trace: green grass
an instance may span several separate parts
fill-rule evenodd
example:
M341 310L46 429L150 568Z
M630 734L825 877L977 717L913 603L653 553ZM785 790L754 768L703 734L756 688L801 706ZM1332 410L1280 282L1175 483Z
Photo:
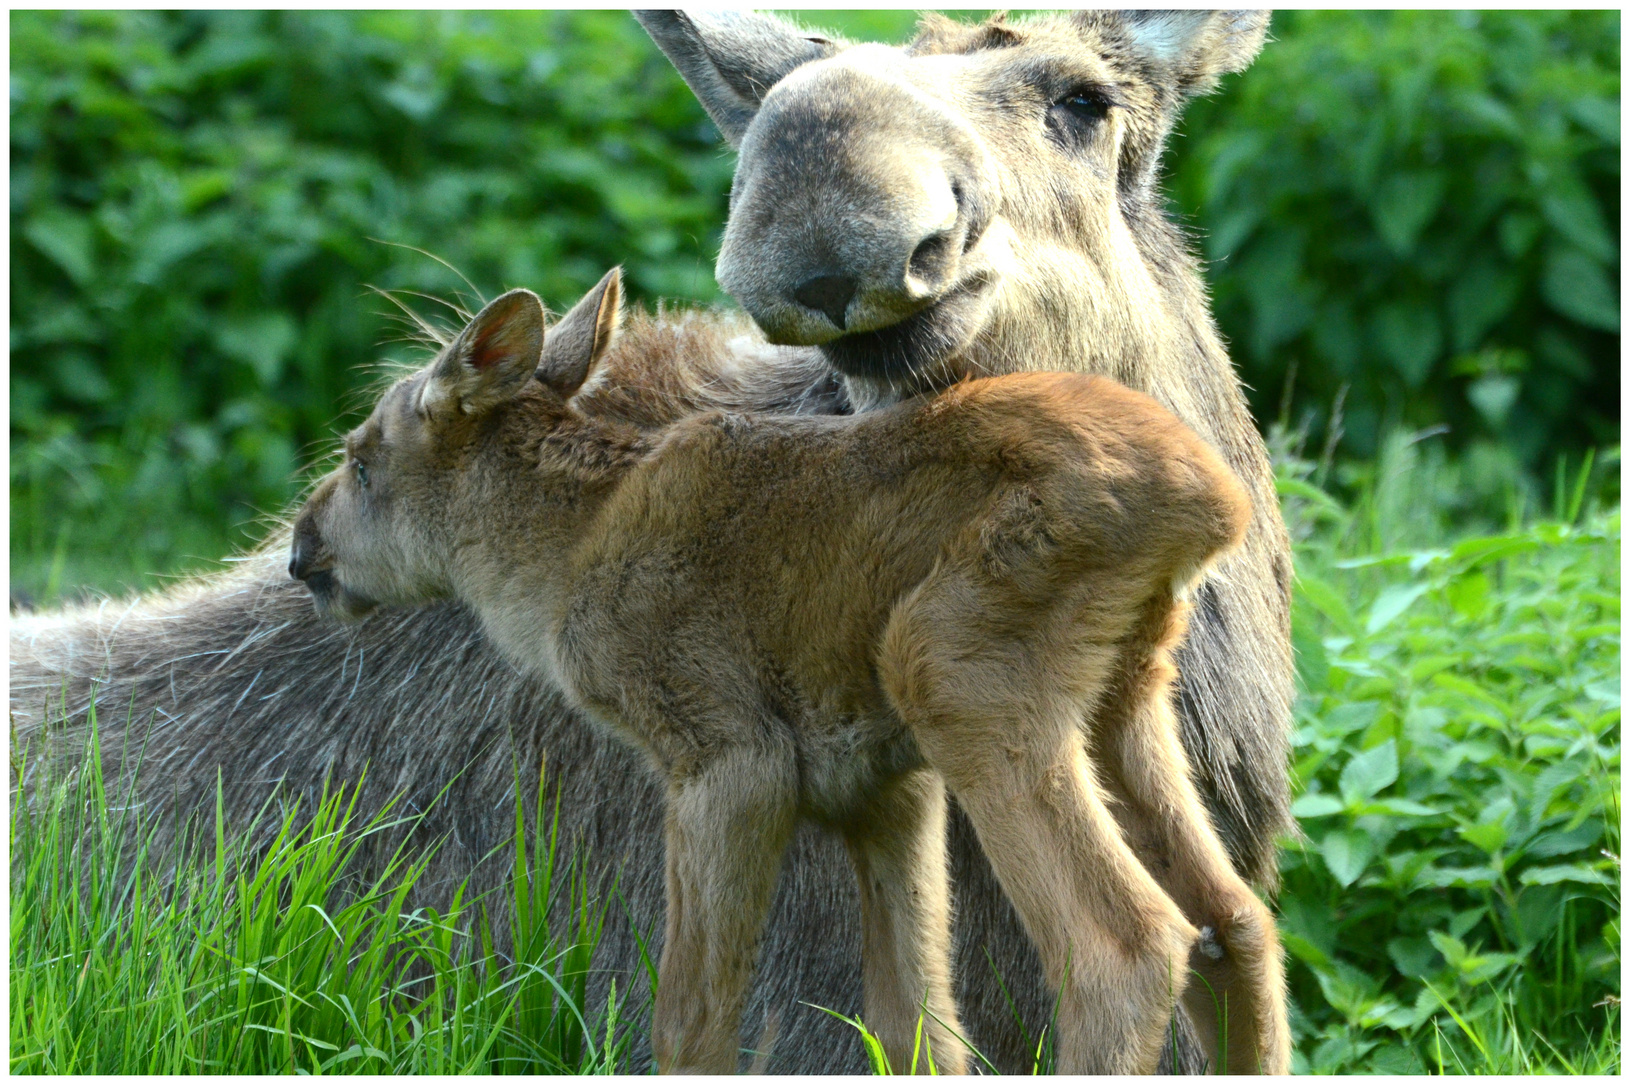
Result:
M1296 708L1295 811L1305 836L1284 843L1279 911L1289 962L1297 1072L1619 1073L1620 514L1614 455L1554 479L1555 501L1538 513L1514 490L1497 521L1467 518L1462 469L1415 438L1395 436L1373 464L1336 475L1288 451L1279 454L1279 483L1299 559L1294 625L1302 692ZM358 836L387 823L355 819L353 792L334 790L303 829L282 809L277 842L255 858L209 823L190 854L114 845L123 811L92 758L43 805L12 813L11 1067L14 1072L615 1072L644 1017L588 1008L586 973L609 902L587 894L580 865L562 858L538 788L528 848L520 810L509 852L517 871L506 902L517 931L515 957L492 957L473 898L444 913L404 907L422 861L400 859L379 882L346 882L346 863ZM1032 1032L1037 1071L1045 1071L1052 1032Z
M281 826L267 851L252 855L219 827L162 851L143 827L132 844L120 846L126 810L105 784L94 742L86 765L58 786L46 804L26 812L14 797L11 824L12 905L10 1070L14 1073L619 1073L638 1018L620 1015L614 996L597 1014L589 1009L587 977L608 904L587 892L580 865L560 861L557 828L544 818L540 782L529 849L520 808L510 853L515 870L509 895L481 899L508 905L515 944L513 957L494 956L481 902L459 895L450 912L405 908L408 893L428 857L395 859L377 882L355 882L345 869L361 837L392 822L355 818L355 790L328 791L303 828L295 825L297 807L278 811Z

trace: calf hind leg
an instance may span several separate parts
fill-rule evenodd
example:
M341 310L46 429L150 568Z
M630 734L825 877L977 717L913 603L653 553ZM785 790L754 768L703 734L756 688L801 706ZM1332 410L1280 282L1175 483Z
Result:
M1130 845L1163 888L1204 935L1192 956L1193 977L1183 998L1212 1067L1219 1072L1287 1073L1290 1049L1280 951L1273 918L1268 909L1232 867L1193 786L1168 696L1174 670L1164 647L1179 635L1178 613L1172 601L1149 612L1139 649L1132 645L1119 682L1094 720L1093 740L1100 774L1112 797L1110 804Z
M972 821L991 865L1035 943L1058 999L1058 1071L1065 1073L1149 1072L1156 1067L1175 1001L1185 987L1189 954L1199 935L1130 850L1106 805L1086 755L1080 712L1108 681L1118 650L1111 648L1072 650L1067 657L1050 656L1034 641L1003 639L979 623L975 587L921 589L893 614L883 651L882 674L893 704L912 731L924 756L943 776Z

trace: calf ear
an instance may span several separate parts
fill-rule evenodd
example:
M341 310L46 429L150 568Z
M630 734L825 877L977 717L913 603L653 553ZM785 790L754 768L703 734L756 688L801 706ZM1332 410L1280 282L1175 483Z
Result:
M1213 91L1222 75L1242 71L1253 62L1266 40L1270 17L1269 11L1257 10L1218 11L1168 10L1160 11L1129 11L1121 14L1123 32L1133 50L1169 73L1177 89L1184 95L1200 95Z
M420 398L420 409L431 414L450 406L465 414L484 412L521 389L536 369L544 344L544 309L539 297L525 289L513 290L488 303L438 357Z
M803 30L783 20L758 13L719 10L705 11L644 10L632 13L681 74L730 145L736 147L769 89L800 65L835 54L848 46L846 42L829 35Z
M547 332L535 376L566 397L570 397L582 386L595 365L610 347L620 323L622 302L621 268L612 269L553 326Z

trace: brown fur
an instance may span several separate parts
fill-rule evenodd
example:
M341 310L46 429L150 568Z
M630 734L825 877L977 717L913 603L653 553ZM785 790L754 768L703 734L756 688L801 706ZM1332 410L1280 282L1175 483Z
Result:
M563 349L543 348L542 305L523 290L495 299L429 369L397 382L347 441L346 462L317 486L295 523L291 572L309 583L319 606L347 617L452 596L475 609L493 640L523 669L561 681L569 696L652 763L666 785L667 930L652 1034L665 1070L732 1072L761 928L797 819L810 818L847 839L863 897L867 1016L896 1062L908 1061L916 1012L925 1000L938 1067L964 1072L967 1061L951 988L943 781L966 809L1061 994L1060 1066L1067 1072L1146 1071L1154 1067L1200 931L1205 926L1226 1013L1202 989L1186 996L1212 1060L1226 1015L1232 1065L1286 1070L1286 1019L1272 918L1230 866L1190 782L1169 703L1170 651L1183 631L1178 595L1247 529L1247 496L1216 454L1150 399L1097 377L1034 374L971 382L858 417L813 420L705 412L656 430L587 414L572 405L593 358L607 347L619 290L613 273L559 324Z

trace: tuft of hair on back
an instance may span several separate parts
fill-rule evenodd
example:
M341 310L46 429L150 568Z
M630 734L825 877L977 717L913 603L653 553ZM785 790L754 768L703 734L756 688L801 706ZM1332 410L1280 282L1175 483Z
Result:
M1027 39L1020 28L1009 22L1006 11L999 11L980 23L965 23L935 12L923 13L917 23L916 36L904 48L911 55L932 55L965 54L978 51L1016 46Z

